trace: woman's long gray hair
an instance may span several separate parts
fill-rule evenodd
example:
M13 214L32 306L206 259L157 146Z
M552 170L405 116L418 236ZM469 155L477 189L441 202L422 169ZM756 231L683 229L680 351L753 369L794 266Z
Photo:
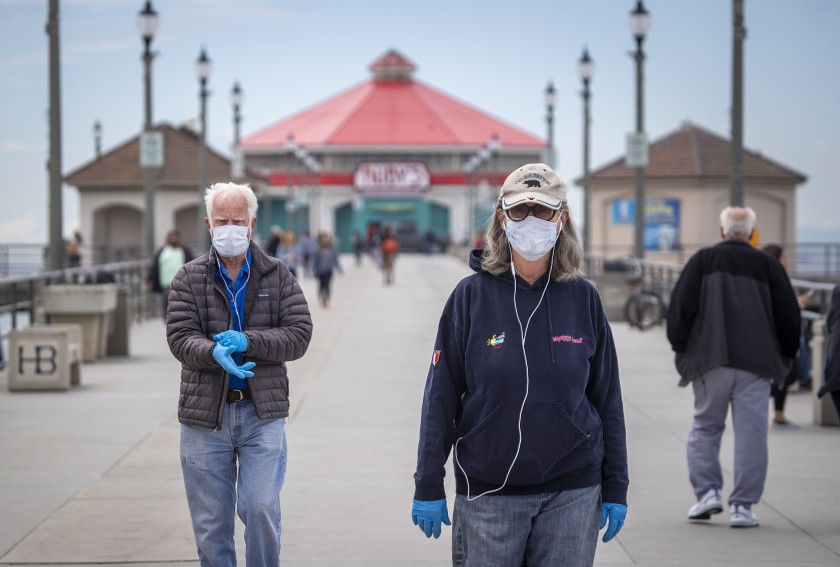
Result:
M570 214L558 237L553 250L554 258L551 274L551 279L558 282L569 281L583 274L581 267L583 256L582 245ZM485 251L482 263L482 269L494 275L500 275L510 270L511 262L511 256L510 245L498 214L502 207L498 207L494 210L488 226L485 237ZM568 210L565 202L558 213L562 214L562 210Z

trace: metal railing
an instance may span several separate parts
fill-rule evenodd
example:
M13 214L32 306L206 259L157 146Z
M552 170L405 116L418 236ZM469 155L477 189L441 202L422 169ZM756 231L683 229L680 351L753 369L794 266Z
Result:
M783 246L790 265L792 267L791 272L796 276L806 276L820 278L837 278L840 274L840 243L796 243Z
M823 281L828 280L837 280L840 276L840 243L834 242L798 242L781 244L788 262L789 271L792 276L807 279ZM684 264L701 248L712 245L704 242L704 244L683 244L679 250L673 250L658 252L648 252L648 258L659 261ZM631 257L633 253L632 246L624 245L594 247L592 251L593 257L597 256L611 258Z
M37 274L8 277L0 279L0 320L2 324L0 331L0 339L5 339L10 331L25 327L32 323L44 323L47 317L42 304L42 291L47 286L57 284L83 284L112 283L125 287L126 293L128 321L137 322L159 315L159 304L147 289L145 282L149 265L149 260L129 261L43 272Z
M0 279L39 274L47 268L47 246L40 244L11 244L0 244ZM92 267L117 263L143 260L142 249L137 245L116 246L112 245L99 245L93 246L83 245L79 247L80 266Z
M679 263L650 260L640 260L630 257L608 258L596 255L592 255L589 262L591 275L596 275L609 271L626 272L628 276L633 275L640 276L647 282L651 289L659 295L667 307L671 294L683 268L683 264ZM809 290L814 291L803 311L803 317L809 319L818 319L823 318L827 310L832 291L840 278L840 271L833 277L829 274L819 274L821 280L807 279L796 277L791 278L791 284L797 296Z

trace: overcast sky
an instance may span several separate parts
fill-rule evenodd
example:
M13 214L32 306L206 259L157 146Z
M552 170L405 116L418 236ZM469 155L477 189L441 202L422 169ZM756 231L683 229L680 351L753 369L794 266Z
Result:
M153 119L178 125L198 117L198 86L193 63L204 45L213 63L208 110L208 142L218 151L228 155L234 134L229 93L236 79L244 91L242 135L249 134L371 78L368 65L392 47L417 64L416 79L541 137L546 137L544 88L552 80L557 91L555 134L559 174L570 180L582 175L582 107L577 62L585 45L594 60L591 164L594 169L624 154L625 135L635 126L633 40L627 22L635 0L425 0L419 1L369 0L155 0L161 23L153 44ZM808 176L798 193L797 220L801 240L840 239L840 186L835 177L840 154L840 0L745 0L747 36L744 46L744 146ZM61 0L60 7L63 169L66 174L94 158L92 128L96 119L102 123L104 152L138 134L143 122L142 46L135 20L144 3L140 0ZM47 242L48 69L47 0L0 0L0 165L3 205L0 209L0 242ZM652 141L671 133L687 120L728 138L731 92L732 0L644 0L653 23L645 43L645 128ZM65 234L77 226L78 193L70 187L64 189ZM581 199L579 189L572 191L572 207Z

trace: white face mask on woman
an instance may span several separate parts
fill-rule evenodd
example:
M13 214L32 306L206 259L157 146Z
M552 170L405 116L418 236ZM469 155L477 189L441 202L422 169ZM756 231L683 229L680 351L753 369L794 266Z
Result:
M541 258L553 248L559 233L562 229L562 220L559 221L559 232L557 223L539 219L531 215L520 221L506 220L505 231L510 244L516 252L526 260L535 261Z
M242 255L247 251L249 243L249 227L229 224L212 228L212 243L219 256L224 257L233 257Z

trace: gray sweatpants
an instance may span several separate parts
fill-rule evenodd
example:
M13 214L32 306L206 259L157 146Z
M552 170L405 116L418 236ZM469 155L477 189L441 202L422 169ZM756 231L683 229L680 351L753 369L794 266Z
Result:
M731 403L734 434L734 486L729 498L729 503L753 504L759 501L763 491L768 467L768 399L770 391L770 380L753 373L726 367L719 367L706 373L693 381L695 404L693 423L687 442L687 456L690 480L698 499L710 489L723 487L723 478L719 457L721 438L724 431L727 412Z

